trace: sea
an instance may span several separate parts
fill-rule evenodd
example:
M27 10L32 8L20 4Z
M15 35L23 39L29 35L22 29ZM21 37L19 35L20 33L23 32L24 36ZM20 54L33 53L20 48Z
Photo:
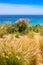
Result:
M37 25L38 24L43 25L43 15L0 15L0 24L2 24L6 22L13 23L14 23L18 20L22 18L26 19L30 21L29 24L32 25Z

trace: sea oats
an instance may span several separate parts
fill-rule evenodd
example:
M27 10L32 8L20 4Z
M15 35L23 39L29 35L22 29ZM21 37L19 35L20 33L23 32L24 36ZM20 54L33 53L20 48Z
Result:
M18 56L15 57L19 60L20 60L20 57Z

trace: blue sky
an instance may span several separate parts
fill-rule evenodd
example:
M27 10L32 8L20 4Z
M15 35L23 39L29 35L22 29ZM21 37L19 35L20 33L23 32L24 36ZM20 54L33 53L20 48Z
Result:
M1 15L6 14L35 14L38 15L36 14L40 15L41 14L42 16L43 12L43 0L0 0L0 15L3 14Z
M0 0L0 3L4 3L15 4L22 4L33 5L41 5L39 6L43 5L43 0Z

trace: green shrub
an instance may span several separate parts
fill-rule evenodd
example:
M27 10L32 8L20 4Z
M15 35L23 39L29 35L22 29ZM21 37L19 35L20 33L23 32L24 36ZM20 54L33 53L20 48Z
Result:
M9 34L14 33L14 29L13 25L9 25L8 27L7 25L7 33L11 33Z
M23 19L19 20L18 20L15 25L15 31L17 31L21 33L21 32L25 32L27 30L28 26L27 22L29 22L27 20Z

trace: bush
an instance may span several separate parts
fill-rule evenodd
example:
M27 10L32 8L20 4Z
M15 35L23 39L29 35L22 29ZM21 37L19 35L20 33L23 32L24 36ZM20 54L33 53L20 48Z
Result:
M17 31L21 33L21 32L25 32L26 31L28 27L27 23L28 21L24 19L21 19L17 21L15 25L15 31Z
M39 25L31 26L30 28L30 32L31 30L37 33L39 33L40 32L42 28L41 29L41 25L37 24Z
M13 25L9 25L7 28L7 32L11 34L12 33L14 33L14 29Z

